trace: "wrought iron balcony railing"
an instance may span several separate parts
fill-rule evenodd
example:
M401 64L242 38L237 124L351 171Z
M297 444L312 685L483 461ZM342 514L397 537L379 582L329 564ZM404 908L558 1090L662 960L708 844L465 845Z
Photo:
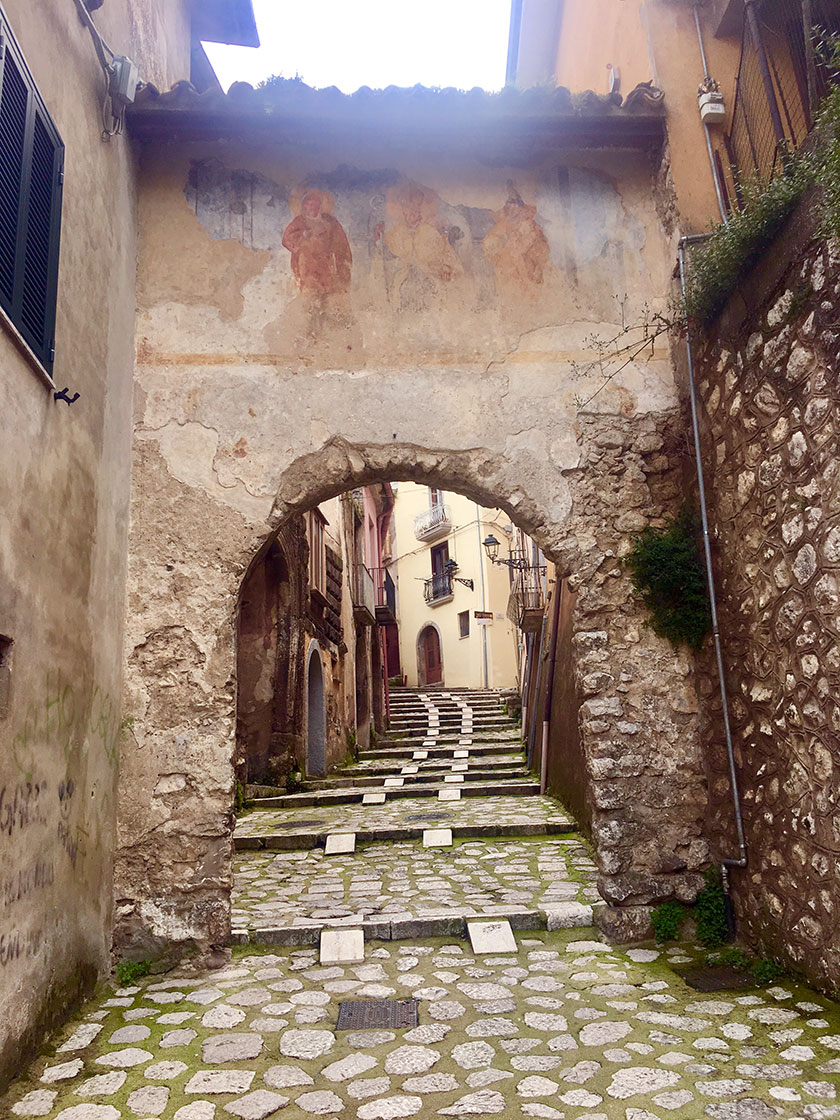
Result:
M434 575L424 583L424 596L426 603L432 606L437 606L452 599L454 594L452 573L445 572Z
M508 603L507 616L517 627L525 632L535 632L540 629L545 608L545 599L546 567L531 566L517 570Z
M394 581L389 572L386 568L376 568L372 570L375 588L375 596L376 618L378 623L396 622L396 590Z
M354 614L356 621L363 625L374 625L376 621L376 596L373 576L370 570L363 564L356 564L354 569L352 589Z
M451 529L451 518L449 508L442 504L436 504L417 516L414 523L414 530L416 538L421 541L429 542L445 536Z

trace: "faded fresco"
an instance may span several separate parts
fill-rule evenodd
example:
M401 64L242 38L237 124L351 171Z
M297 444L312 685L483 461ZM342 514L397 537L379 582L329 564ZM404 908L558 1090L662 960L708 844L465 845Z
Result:
M625 211L616 184L596 170L555 168L525 182L502 178L486 187L488 206L468 205L438 189L392 170L363 171L345 166L298 181L283 183L209 159L194 161L184 193L201 224L214 239L239 241L246 248L271 254L260 281L271 286L273 297L266 305L262 349L278 358L357 368L410 349L453 360L474 354L464 343L464 313L490 346L508 347L524 331L569 321L616 322L628 292L651 288L643 265L644 228Z

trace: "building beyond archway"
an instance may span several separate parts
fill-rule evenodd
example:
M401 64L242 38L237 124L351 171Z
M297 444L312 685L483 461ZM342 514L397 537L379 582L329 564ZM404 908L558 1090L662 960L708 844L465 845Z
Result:
M235 743L235 623L238 588L255 559L291 519L332 496L373 481L412 479L500 508L541 547L579 594L568 622L601 892L611 904L626 907L694 893L707 853L703 822L707 804L690 659L654 636L645 623L621 561L633 532L679 508L683 422L665 340L613 366L592 340L625 337L668 300L672 259L656 207L656 155L663 131L659 108L628 111L594 100L582 114L551 91L528 100L428 93L408 101L336 97L334 118L320 113L320 94L302 94L287 114L274 115L269 92L221 101L206 118L204 105L185 90L176 97L144 95L134 126L150 143L141 157L137 420L133 466L125 711L135 722L124 743L117 880L119 937L159 941L224 942L229 927ZM313 220L325 237L302 237Z

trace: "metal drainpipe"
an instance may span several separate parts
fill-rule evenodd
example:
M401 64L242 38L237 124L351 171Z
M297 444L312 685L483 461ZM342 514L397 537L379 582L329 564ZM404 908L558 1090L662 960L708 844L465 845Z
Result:
M552 710L553 691L555 675L557 639L558 634L560 607L560 577L555 573L554 598L552 605L552 626L550 634L551 646L542 731L542 740L540 786L541 795L545 793L547 786L548 752L549 734Z
M481 592L481 605L482 613L486 612L485 568L483 558L484 551L483 547L479 505L475 502L476 516L476 526L478 537L478 546ZM481 628L482 640L483 668L483 686L486 690L489 686L487 638L487 631L486 620L482 620Z
M718 204L722 220L727 225L729 219L714 158L714 154L709 125L702 121L702 126L704 130L707 150ZM693 10L704 77L704 81L709 81L710 76L697 5L695 5Z
M712 625L730 778L739 853L738 857L722 857L721 862L725 891L728 885L726 869L730 867L747 867L747 852L739 790L731 731L728 700L717 610L701 447L690 326L686 316L686 345L693 437L700 503L704 549ZM684 304L686 296L686 281L685 252L686 246L707 240L710 235L681 236L678 245L678 253L681 291Z

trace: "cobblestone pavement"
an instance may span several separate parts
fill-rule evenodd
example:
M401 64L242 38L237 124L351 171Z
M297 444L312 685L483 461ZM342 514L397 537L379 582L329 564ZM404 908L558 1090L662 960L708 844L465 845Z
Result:
M339 1120L389 1120L400 1117L541 1117L547 1120L771 1120L776 1117L822 1120L840 1115L836 1101L840 1070L840 1007L789 981L762 991L704 995L689 989L671 967L692 959L685 949L615 949L586 932L518 933L516 954L476 957L463 942L436 941L368 943L364 964L321 967L314 950L236 951L231 966L205 974L173 974L103 994L85 1008L0 1101L0 1116L72 1120L260 1120L278 1113L286 1120L323 1116ZM335 1029L340 1000L419 999L419 1026L408 1029Z
M328 920L356 915L367 917L410 914L419 917L448 910L469 916L493 912L493 907L546 907L565 901L591 902L599 898L594 883L597 869L578 838L498 841L464 841L442 849L424 849L419 841L365 844L349 855L325 856L323 849L274 853L247 853L236 858L233 926L254 928L291 924L302 919Z
M305 811L300 808L254 809L237 820L235 839L257 837L279 832L289 836L336 831L365 831L399 828L417 828L493 825L519 825L531 828L534 834L544 833L548 824L574 829L568 814L558 802L548 797L497 796L492 798L463 798L458 801L440 802L431 798L396 797L380 805L363 805L359 802L332 806L317 806Z

